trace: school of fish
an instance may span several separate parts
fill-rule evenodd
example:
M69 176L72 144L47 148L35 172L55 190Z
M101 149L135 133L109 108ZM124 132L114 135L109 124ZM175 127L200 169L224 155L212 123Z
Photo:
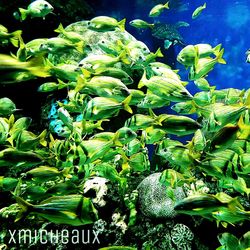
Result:
M224 49L220 43L214 47L208 44L197 44L184 46L177 56L177 61L189 70L188 81L183 81L176 70L156 59L163 56L161 49L151 52L145 44L135 39L117 39L113 41L103 40L94 45L102 52L97 54L82 34L59 25L55 32L57 36L50 38L38 38L24 43L21 30L9 33L6 27L0 24L0 45L10 44L17 48L16 53L0 54L0 84L15 84L29 80L42 79L43 83L38 87L38 92L54 96L47 117L47 126L40 132L29 130L32 118L20 116L21 111L9 97L0 98L0 171L0 192L11 192L20 209L15 221L17 222L35 214L52 223L79 226L93 223L99 219L98 209L104 205L87 195L84 186L87 181L98 176L117 186L121 197L128 197L129 192L128 180L130 176L153 171L154 167L150 160L147 145L155 145L154 155L159 158L158 169L169 170L163 174L161 180L174 187L192 183L200 176L206 181L212 180L222 192L215 194L199 193L185 198L174 207L179 214L198 215L221 224L225 227L229 224L234 225L250 220L250 214L240 202L237 196L249 198L250 190L250 119L249 115L250 103L250 91L230 88L218 90L208 82L207 77L214 68L227 62L223 58ZM106 16L99 16L84 22L87 31L94 33L111 34L118 32L122 34L126 32L126 19L119 20ZM19 8L20 13L19 20L23 21L27 18L44 17L53 12L53 7L45 1L37 0L29 5L27 9ZM151 8L149 17L157 17L170 8L168 2ZM129 225L136 224L136 199L129 203ZM136 18L128 24L138 28L151 28L155 25ZM56 56L62 57L74 53L81 59L62 61L55 61ZM206 3L194 11L192 18L197 18L206 7ZM192 83L200 90L192 96L188 88ZM172 113L160 113L155 109L171 107ZM185 143L178 139L188 135L191 139ZM57 99L57 93L64 93L64 99ZM230 191L231 196L224 192ZM129 202L125 199L121 202Z

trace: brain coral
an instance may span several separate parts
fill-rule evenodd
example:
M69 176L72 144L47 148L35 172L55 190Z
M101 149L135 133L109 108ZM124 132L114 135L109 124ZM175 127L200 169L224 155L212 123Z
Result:
M165 185L160 182L161 173L154 173L145 178L138 186L137 188L139 192L139 202L140 208L143 214L151 218L171 218L175 217L176 213L174 210L175 203L184 198L185 194L182 188L178 187L174 189L175 201L167 196L167 190Z
M191 250L192 249L191 242L194 238L194 234L193 233L186 225L182 224L176 224L172 230L171 231L171 238L174 244L177 245L177 249L187 250Z

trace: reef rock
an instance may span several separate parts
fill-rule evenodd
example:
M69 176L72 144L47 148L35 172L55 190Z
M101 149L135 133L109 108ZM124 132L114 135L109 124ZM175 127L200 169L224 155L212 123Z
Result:
M181 249L190 250L192 249L192 242L194 238L194 235L190 228L183 224L176 224L172 230L171 231L171 237L173 242L177 247L177 249Z
M154 173L145 178L137 187L139 194L139 205L141 210L144 215L153 218L171 218L175 217L177 213L174 210L175 203L185 198L185 193L181 187L177 187L174 191L175 200L173 200L167 196L167 190L165 185L160 182L161 173Z
M102 45L108 48L111 45L117 44L117 41L121 41L123 44L127 44L132 41L137 41L133 36L126 31L122 31L118 28L113 31L100 32L89 29L88 26L89 21L80 21L71 24L64 29L68 32L75 32L81 35L83 39L85 46L84 50L84 54L81 54L78 50L70 51L70 53L66 53L55 55L49 58L54 64L63 63L70 61L70 63L76 62L77 63L87 55L94 54L92 55L106 54L101 47ZM58 37L64 37L61 33Z

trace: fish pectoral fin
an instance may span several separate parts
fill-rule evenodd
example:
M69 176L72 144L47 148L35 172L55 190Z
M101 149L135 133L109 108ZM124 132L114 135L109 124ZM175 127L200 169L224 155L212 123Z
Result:
M61 213L65 215L69 218L72 219L76 219L77 217L77 216L74 212L66 211L61 211Z
M119 88L120 87L117 87L113 88L111 91L110 89L111 95L113 94L114 95L119 95L121 91Z
M172 42L171 41L166 39L164 42L164 48L167 49L172 45Z
M97 63L93 66L91 67L95 70L101 67L102 65L99 63Z
M98 110L96 106L95 106L92 111L92 112L94 115L98 114Z
M107 94L108 92L108 96L109 94L110 96L114 94L115 94L114 89L113 90L106 88L104 89Z

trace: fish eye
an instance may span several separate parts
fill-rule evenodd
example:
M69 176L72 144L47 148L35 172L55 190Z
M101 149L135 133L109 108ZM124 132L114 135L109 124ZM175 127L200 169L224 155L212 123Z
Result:
M91 22L89 21L88 20L87 25L90 26Z
M127 95L131 94L130 93L127 89L121 89L122 94Z
M56 134L57 133L61 133L61 129L59 128L56 129L55 127Z
M146 51L148 49L144 47L143 50Z
M102 40L101 43L104 44L106 42Z
M142 130L139 130L136 132L138 136L142 136Z
M156 69L159 69L159 67L156 67Z
M90 45L86 45L85 47L86 51L88 51L92 50Z
M143 59L142 56L138 56L140 57L138 58L142 60Z
M188 96L189 94L187 92L183 91L181 91L181 94L184 95Z
M44 5L45 8L49 8L49 6L46 2Z
M79 67L83 67L83 63L79 63L78 65Z
M127 134L129 136L133 135L133 133L130 129L129 131L128 129Z

